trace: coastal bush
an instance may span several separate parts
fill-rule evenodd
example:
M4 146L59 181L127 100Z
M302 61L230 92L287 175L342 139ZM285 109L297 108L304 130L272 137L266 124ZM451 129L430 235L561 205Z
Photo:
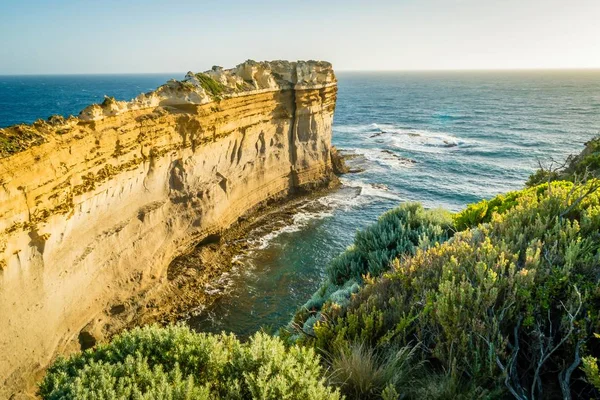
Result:
M598 360L596 357L588 356L583 358L582 363L583 364L582 369L586 376L587 381L592 385L593 385L596 390L600 391L600 371L598 367ZM596 333L596 339L598 336Z
M132 330L117 337L109 344L100 345L94 350L89 350L67 359L59 359L49 369L39 388L39 394L44 399L249 399L340 399L340 394L325 386L319 358L312 349L295 346L287 348L280 339L258 332L246 343L242 343L233 335L213 335L193 332L181 325L162 328L152 326Z
M519 191L510 192L505 194L501 194L489 200L483 200L477 203L469 205L462 211L453 215L454 224L456 231L463 231L491 221L494 214L503 214L510 210L517 205L521 197L534 196L545 196L548 189L548 183L543 183L537 186ZM552 184L552 187L558 186L570 188L574 185L570 182L559 181Z
M530 176L526 184L527 187L531 187L536 186L545 182L551 182L555 181L560 180L561 176L559 172L546 170L547 169L539 169Z
M420 204L409 203L381 215L376 223L361 231L357 232L353 247L332 261L326 269L330 281L339 284L343 283L352 278L359 280L365 275L378 276L389 267L391 260L402 254L414 254L417 248L426 248L434 243L446 241L452 226L451 214L442 210L425 210Z
M569 156L563 165L554 167L554 161L550 166L544 167L540 164L540 169L530 176L527 182L527 187L532 187L544 183L561 180L574 182L579 181L584 181L590 178L600 178L600 135L586 143L584 149L579 155Z
M364 283L365 278L376 277L387 271L395 258L415 254L418 249L425 249L437 243L446 241L453 233L452 213L442 210L425 210L420 204L408 203L381 215L376 223L356 234L354 245L334 259L326 268L327 278L320 288L295 316L292 322L292 329L302 327L302 331L312 333L312 324L320 317L319 312L325 303L329 302L338 306L345 306L351 297Z
M395 391L409 398L446 398L460 394L478 398L496 398L511 395L519 399L570 397L572 387L587 397L598 395L593 385L584 382L581 358L585 357L584 369L591 383L598 366L591 361L600 351L593 343L591 332L598 331L600 296L600 198L595 180L584 185L562 182L542 185L473 206L454 220L472 228L456 234L446 242L416 249L414 255L394 259L392 270L369 282L343 306L326 302L313 329L314 334L304 336L303 342L334 356L334 360L358 342L377 355L419 343L412 363L426 363L429 370L421 385L397 386L392 382L378 383L377 388L392 386ZM379 398L384 394L370 394L364 398ZM341 385L346 395L352 393Z

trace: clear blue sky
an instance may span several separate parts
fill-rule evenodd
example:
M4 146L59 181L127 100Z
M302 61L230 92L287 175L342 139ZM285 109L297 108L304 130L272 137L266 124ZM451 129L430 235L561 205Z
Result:
M322 59L331 61L338 70L569 68L600 68L600 0L301 0L255 1L229 0L219 1L119 0L72 1L64 0L0 0L0 74L159 72L179 72L205 70L215 64L230 67L250 58L257 60L282 59Z

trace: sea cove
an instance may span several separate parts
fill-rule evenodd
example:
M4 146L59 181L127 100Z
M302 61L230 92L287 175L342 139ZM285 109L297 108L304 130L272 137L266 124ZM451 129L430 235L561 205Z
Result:
M291 1L167 2L154 0L94 2L23 0L0 3L0 400L584 400L600 398L600 56L597 0L457 1Z
M190 307L190 325L200 330L219 332L223 330L248 336L260 328L275 329L287 323L296 307L312 295L323 279L324 265L353 242L355 231L370 225L383 212L405 201L419 201L430 207L443 206L457 211L470 202L520 188L539 162L548 163L578 152L582 144L600 132L600 71L519 71L513 72L354 72L337 73L339 89L332 141L347 157L347 163L362 172L341 176L342 188L295 206L293 215L274 219L249 233L243 253L236 256L237 267L219 281L204 288L218 294L216 303L208 308ZM26 77L0 77L0 101L4 125L14 122L33 122L37 116L27 116L30 110L12 99L18 87L22 104L32 104L43 113L68 115L94 101L101 101L105 94L115 93L118 100L126 100L159 84L174 75L126 75L120 76Z
M600 70L583 73L569 71L540 71L536 72L372 73L338 73L338 100L333 129L333 143L351 158L346 162L365 171L341 176L343 186L339 191L307 203L288 226L276 228L274 233L267 226L253 234L248 254L240 258L245 264L227 284L232 292L204 314L192 319L191 324L205 330L219 332L225 330L247 335L262 327L278 327L288 322L290 310L311 295L323 279L325 264L352 243L356 230L372 224L381 213L404 202L417 201L433 208L442 207L458 211L469 203L520 188L540 162L548 164L579 152L584 143L600 132ZM450 147L444 141L457 144Z

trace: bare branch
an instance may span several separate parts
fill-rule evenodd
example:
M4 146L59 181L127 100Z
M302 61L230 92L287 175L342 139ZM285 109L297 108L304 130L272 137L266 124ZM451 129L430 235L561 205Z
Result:
M310 337L314 338L318 338L313 334L304 330L302 326L299 324L295 322L292 322L291 325L292 328L298 332Z
M522 387L519 381L519 378L516 371L517 361L520 349L519 342L519 332L522 320L522 315L518 320L516 325L514 328L514 345L512 345L512 351L509 359L506 365L503 364L499 356L496 356L496 363L504 375L505 377L505 385L511 394L518 400L528 400ZM480 335L479 336L488 343L488 345L493 351L493 346L489 340Z
M530 391L531 399L534 400L537 386L539 392L540 374L541 369L544 364L570 337L575 329L575 320L581 309L583 304L581 294L575 285L573 286L578 298L578 305L576 310L572 313L561 301L561 304L567 313L569 320L569 331L564 335L559 343L555 347L550 346L552 342L550 338L548 347L544 348L542 342L544 338L544 334L541 332L541 328L538 326L538 333L540 336L540 351L542 355L539 361L538 361Z
M584 341L579 340L577 343L575 349L575 358L573 362L566 370L562 370L559 376L559 382L563 396L563 400L571 400L570 379L572 374L581 362L580 351L580 347Z

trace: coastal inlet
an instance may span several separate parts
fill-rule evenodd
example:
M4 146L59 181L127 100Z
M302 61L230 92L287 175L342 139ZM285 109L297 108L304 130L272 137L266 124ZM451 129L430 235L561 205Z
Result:
M469 203L520 188L541 161L558 160L579 152L584 143L600 132L600 72L547 72L432 73L338 73L338 99L333 129L333 142L347 158L352 173L343 176L341 188L318 199L312 199L294 210L297 214L268 222L250 233L245 251L238 256L235 269L216 289L225 294L212 305L193 316L188 322L196 329L217 332L222 330L247 335L261 328L276 329L288 323L295 310L309 299L321 283L327 263L352 243L357 230L374 223L380 214L406 201L418 201L431 208L443 207L457 212Z

